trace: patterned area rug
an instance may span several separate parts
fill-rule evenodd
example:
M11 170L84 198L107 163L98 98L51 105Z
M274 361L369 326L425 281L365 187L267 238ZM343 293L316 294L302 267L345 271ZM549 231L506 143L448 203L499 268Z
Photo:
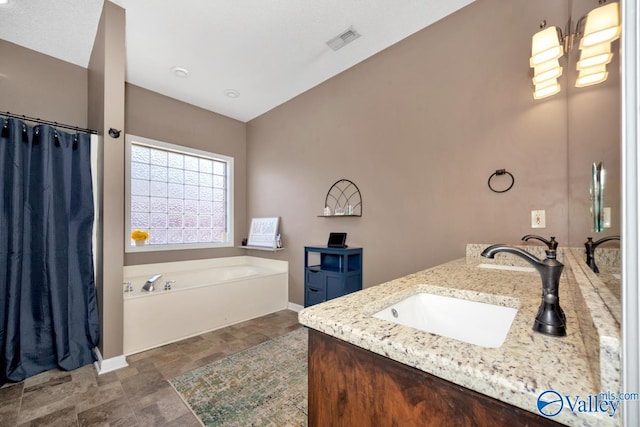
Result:
M306 328L300 328L283 336L266 342L171 379L170 382L183 399L205 426L307 426L307 350L308 334Z

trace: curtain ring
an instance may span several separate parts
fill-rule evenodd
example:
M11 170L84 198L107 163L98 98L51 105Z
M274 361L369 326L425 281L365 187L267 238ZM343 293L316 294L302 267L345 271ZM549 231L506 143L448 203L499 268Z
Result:
M7 118L4 119L4 124L2 128L1 135L1 137L6 138L10 137L9 136L9 132L8 125L9 122Z
M27 130L25 123L24 125L23 123L22 128L22 141L23 143L27 143L29 142Z
M488 181L488 185L490 189L494 192L499 193L503 193L511 189L513 186L515 182L514 176L509 172L504 169L498 169L500 170L496 170L489 178ZM505 174L510 176L511 178L511 183L506 189L502 190L497 190L493 188L491 184L491 180L496 176L505 175Z

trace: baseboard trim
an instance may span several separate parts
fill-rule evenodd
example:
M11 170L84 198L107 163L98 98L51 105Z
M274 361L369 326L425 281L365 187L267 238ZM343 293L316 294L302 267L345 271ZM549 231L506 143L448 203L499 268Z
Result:
M295 312L300 312L304 307L300 305L293 303L289 302L287 308Z
M120 369L128 366L128 363L126 361L126 357L123 355L118 356L107 359L103 359L101 354L98 348L94 348L94 353L97 359L97 361L93 363L99 376L100 375Z

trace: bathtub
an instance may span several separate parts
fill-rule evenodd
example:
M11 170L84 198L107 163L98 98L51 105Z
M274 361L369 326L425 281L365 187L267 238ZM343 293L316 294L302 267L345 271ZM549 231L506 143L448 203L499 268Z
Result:
M254 318L288 308L288 262L245 256L234 257L129 266L124 266L124 282L131 282L133 292L123 292L123 314L124 318L123 353L129 355ZM142 287L148 278L156 274L163 274L155 283L155 292L142 291ZM172 281L170 290L163 290L167 281Z

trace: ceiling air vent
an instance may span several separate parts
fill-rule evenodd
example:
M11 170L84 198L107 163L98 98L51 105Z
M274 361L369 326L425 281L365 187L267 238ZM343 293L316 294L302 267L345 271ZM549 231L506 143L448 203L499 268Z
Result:
M350 28L328 41L325 43L330 47L335 51L336 51L353 41L360 37L360 34L351 26Z

